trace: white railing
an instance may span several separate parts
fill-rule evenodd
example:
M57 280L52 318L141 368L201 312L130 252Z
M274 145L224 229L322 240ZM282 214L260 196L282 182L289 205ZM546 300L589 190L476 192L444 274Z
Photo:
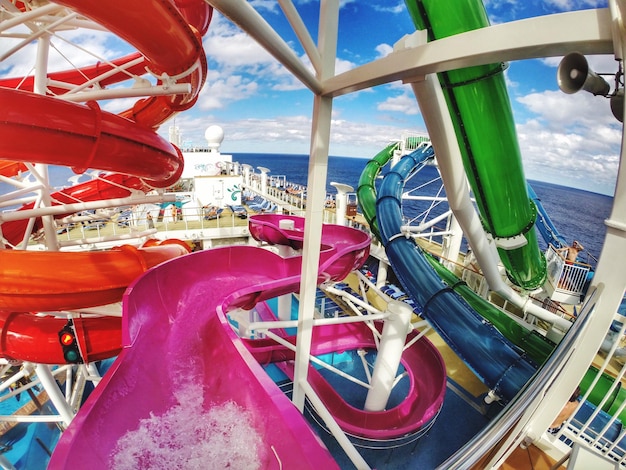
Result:
M591 267L585 263L575 262L568 262L551 244L546 252L546 258L548 269L548 281L555 292L572 295L579 295L583 293Z
M407 154L417 149L421 143L430 141L430 139L427 135L423 134L404 134L401 136L402 140L401 146L402 146L401 150L403 154Z

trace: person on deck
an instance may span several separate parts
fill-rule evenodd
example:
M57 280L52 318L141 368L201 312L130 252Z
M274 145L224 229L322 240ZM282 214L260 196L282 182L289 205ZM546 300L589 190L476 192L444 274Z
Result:
M565 259L567 264L574 264L577 260L578 254L584 250L584 246L579 242L575 240L572 244L572 246L557 249L556 251L562 255Z

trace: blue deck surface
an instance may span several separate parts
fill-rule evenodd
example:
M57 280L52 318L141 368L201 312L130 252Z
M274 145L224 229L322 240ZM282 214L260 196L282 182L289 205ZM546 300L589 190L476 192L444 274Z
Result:
M361 454L371 468L380 470L411 469L429 470L434 469L451 455L488 424L489 418L481 413L470 405L449 386L447 389L442 410L427 434L415 442L399 448L383 450L358 449ZM314 427L342 469L354 469L355 467L332 436L319 426L311 419Z
M475 398L463 391L461 387L449 378L443 406L433 425L424 436L412 443L399 448L378 450L357 448L371 468L380 470L409 469L429 470L437 467L488 424L489 420L501 409L500 405L494 404L488 409L481 398ZM311 424L337 461L342 469L354 469L354 466L334 438L307 411L307 417ZM340 368L364 380L362 374L360 361L343 353L331 361L326 357L322 359L338 366L337 362L342 362ZM291 396L292 385L289 380L281 371L270 365L265 369L275 381L280 384L287 395ZM323 373L340 391L347 382L342 379L333 378L333 374ZM348 386L340 393L350 402L354 401L352 395L354 387ZM293 298L292 309L292 318L297 318L297 301ZM277 307L275 299L271 299L268 303L273 310ZM400 384L399 389L405 388ZM395 396L396 403L399 397ZM397 391L402 394L402 390Z

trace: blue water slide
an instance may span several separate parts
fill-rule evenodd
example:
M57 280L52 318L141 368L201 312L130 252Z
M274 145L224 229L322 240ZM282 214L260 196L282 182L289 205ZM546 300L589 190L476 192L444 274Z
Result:
M386 175L379 190L376 205L376 213L383 245L393 269L405 290L423 309L423 315L446 342L486 385L505 401L511 400L535 372L536 368L522 349L509 342L493 325L486 321L460 296L444 283L426 259L421 249L412 238L405 236L401 229L402 221L401 200L406 178L414 168L433 155L432 146L425 146L404 157Z
M568 244L564 236L559 233L559 232L553 224L541 202L541 201L529 183L527 187L530 199L535 203L538 211L538 215L535 224L544 240L548 245L552 244L556 248L566 247Z

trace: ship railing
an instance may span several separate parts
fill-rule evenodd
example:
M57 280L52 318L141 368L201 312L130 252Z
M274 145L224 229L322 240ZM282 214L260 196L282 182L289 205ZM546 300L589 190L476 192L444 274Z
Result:
M425 134L413 133L409 133L407 134L402 134L401 139L401 146L400 150L402 155L408 154L412 152L418 148L421 143L425 142L429 142L430 138Z
M517 434L513 437L520 442L510 443L507 438L513 428L520 429L524 426L530 428L531 422L521 422L532 418L524 418L525 412L536 408L538 402L543 400L553 381L567 362L572 349L575 348L580 336L586 327L600 295L599 288L587 296L587 301L578 319L573 325L540 370L535 374L531 380L501 412L499 418L491 421L484 429L438 467L445 470L478 468L479 461L487 455L494 456L488 468L499 468L507 458L508 454L502 445L516 446L531 444L524 440L523 434ZM484 469L485 461L479 464Z
M167 231L176 230L189 230L219 228L229 228L248 224L244 217L240 217L231 207L241 206L237 204L230 207L227 205L218 209L218 215L207 217L205 211L205 207L191 206L183 206L179 211L175 219L166 208L164 214L154 217L154 227L157 231L162 229ZM147 216L135 219L135 225L140 226L149 227Z
M172 215L169 206L161 211L155 209L150 211L132 211L122 218L119 213L103 223L91 224L91 230L79 223L69 223L59 226L58 240L61 246L69 246L88 243L89 244L104 241L122 240L132 238L138 238L165 231L196 230L224 229L247 226L247 213L242 218L227 206L215 217L205 217L204 208L186 205L179 209L175 220ZM151 219L147 216L149 212Z
M591 266L585 263L567 261L561 254L557 252L555 247L550 245L545 253L547 265L547 279L546 288L553 299L559 301L566 303L578 303L577 299L583 294L588 283ZM568 301L567 297L573 298L573 301Z
M303 215L306 208L306 187L298 185L294 185L286 183L282 186L267 186L266 191L262 191L260 183L253 182L249 185L246 185L243 192L244 197L259 196L265 200L275 204L279 207L282 212L287 212L294 215Z
M604 467L611 468L626 468L626 440L623 421L626 417L626 402L623 386L624 377L626 373L626 366L623 359L625 352L620 339L624 337L626 326L625 318L620 316L617 323L622 326L613 335L607 334L602 346L602 356L598 355L593 363L595 374L586 374L585 379L587 386L577 408L556 433L553 438L557 442L562 442L571 447L587 447L595 454L599 454L608 459L616 467ZM566 453L561 463L572 458L573 450ZM589 403L593 394L596 401L601 397L599 402L594 401L595 405Z
M60 246L72 246L145 237L161 232L186 231L235 230L247 226L247 216L256 212L242 204L224 205L217 216L205 217L205 208L187 203L178 209L176 216L172 215L171 204L164 208L147 210L138 205L132 210L119 211L105 219L98 215L92 215L98 218L98 224L88 220L85 224L68 219L63 223L59 223L57 235ZM277 212L303 216L305 212L305 201L299 194L268 187L268 192L263 197L270 207ZM369 232L369 227L360 222L358 217L346 218L347 225ZM332 209L325 209L324 214L324 223L336 223L336 212ZM249 193L248 188L243 193Z

